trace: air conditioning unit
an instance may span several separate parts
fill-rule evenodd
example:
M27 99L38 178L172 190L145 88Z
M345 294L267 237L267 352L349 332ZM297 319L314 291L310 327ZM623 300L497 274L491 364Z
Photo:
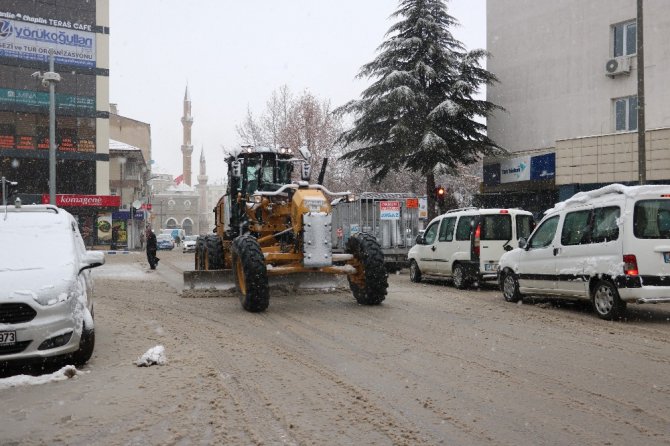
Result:
M606 75L610 77L614 77L618 75L625 74L629 74L631 69L631 64L630 57L617 57L608 60L605 66Z

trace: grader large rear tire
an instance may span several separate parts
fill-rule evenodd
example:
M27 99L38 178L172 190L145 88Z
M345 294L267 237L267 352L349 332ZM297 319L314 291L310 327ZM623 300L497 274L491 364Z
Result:
M385 298L387 293L388 283L388 275L384 263L384 258L379 244L372 235L364 233L359 233L349 238L347 245L347 252L353 255L363 267L364 285L355 282L350 275L348 277L350 288L357 302L362 305L379 305Z
M243 235L234 240L232 246L233 272L237 289L240 294L240 302L245 310L251 312L261 312L267 309L269 305L269 290L266 265L262 251L256 239L248 235Z

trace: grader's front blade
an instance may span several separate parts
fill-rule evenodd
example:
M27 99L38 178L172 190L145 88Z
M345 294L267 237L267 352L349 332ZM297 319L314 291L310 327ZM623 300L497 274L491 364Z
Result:
M184 271L183 274L184 290L231 290L235 289L235 281L232 270L195 270L191 271Z
M281 275L268 274L268 282L271 294L291 293L302 290L336 291L348 289L348 283L345 275L340 275L317 272L306 272ZM236 287L234 275L232 270L196 270L183 272L184 291L190 291L189 295L199 291L207 291L211 292L222 291L233 291Z

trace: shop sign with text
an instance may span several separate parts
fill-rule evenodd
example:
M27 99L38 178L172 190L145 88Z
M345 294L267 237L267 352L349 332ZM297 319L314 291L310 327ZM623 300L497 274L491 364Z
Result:
M380 220L395 220L400 218L400 201L380 201Z
M60 207L119 207L121 203L119 196L95 195L58 194L56 196L56 205ZM50 199L49 194L43 194L42 199L42 204L48 204Z
M64 29L37 23L29 23L0 17L0 57L14 58L24 60L48 62L50 48L54 50L55 63L94 68L96 64L95 39L95 34L89 31Z
M500 165L500 183L507 183L523 181L530 181L530 157L528 156L515 158L502 161Z

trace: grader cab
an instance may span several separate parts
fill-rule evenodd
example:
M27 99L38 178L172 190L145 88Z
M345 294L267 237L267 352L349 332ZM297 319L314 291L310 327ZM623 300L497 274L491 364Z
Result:
M332 286L333 281L324 281L325 276L331 278L337 275L346 275L351 290L357 302L364 305L378 305L385 299L388 285L381 248L373 236L363 233L349 239L345 253L332 253L332 198L351 196L349 192L332 193L320 184L310 184L309 152L304 148L299 149L302 159L297 157L287 148L275 149L247 146L225 159L229 170L227 194L220 198L215 208L215 226L212 234L199 236L196 243L195 271L184 271L184 284L187 289L225 289L233 286L238 290L243 308L251 312L264 311L269 306L270 289L279 283L305 288L319 288ZM292 181L295 165L300 167L300 181Z

